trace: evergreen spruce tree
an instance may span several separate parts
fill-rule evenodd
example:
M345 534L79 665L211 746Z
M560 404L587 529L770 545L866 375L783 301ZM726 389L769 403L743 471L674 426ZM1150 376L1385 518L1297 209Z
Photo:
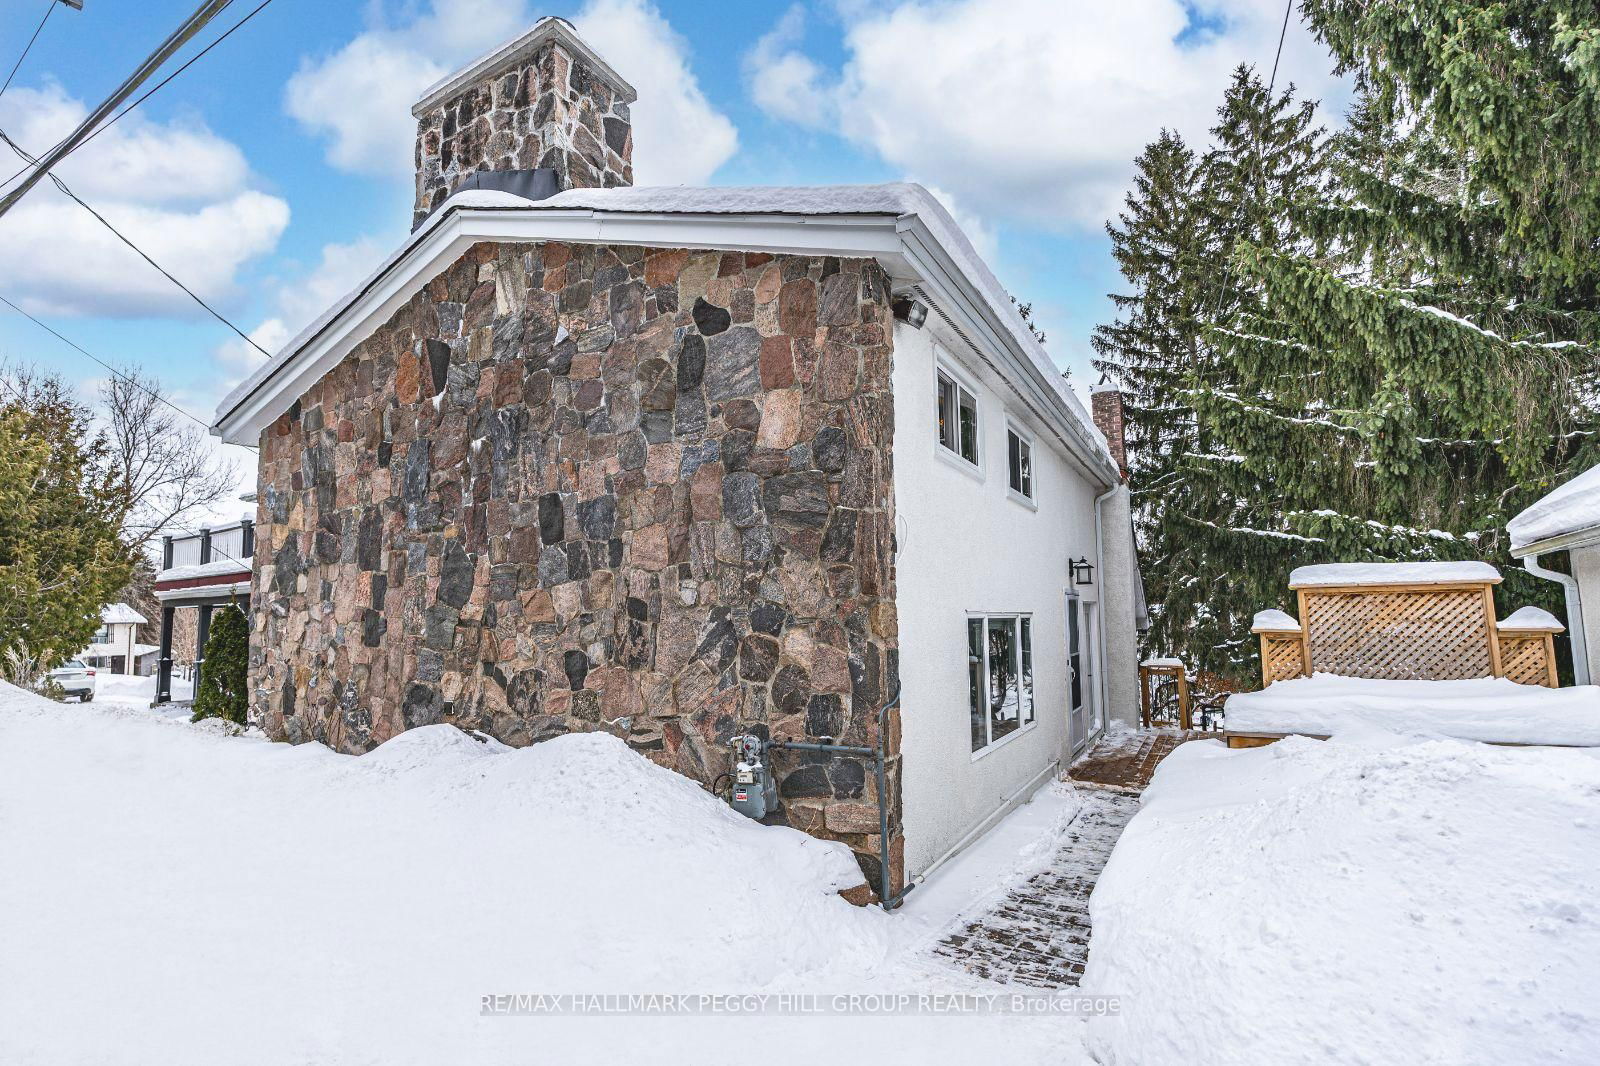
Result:
M65 385L57 379L10 373L0 380L0 548L0 656L13 651L48 668L87 645L100 625L100 609L132 575L132 554L119 537L122 512L115 482L108 469L106 441L91 429L89 413L73 400Z
M235 604L216 611L204 650L201 683L194 700L192 720L197 722L207 718L219 717L240 725L246 724L248 665L248 624L244 614Z
M1267 206L1317 183L1323 138L1310 103L1296 102L1292 91L1272 95L1247 67L1240 67L1226 93L1211 149L1199 162L1175 135L1164 133L1139 159L1139 173L1126 210L1110 228L1114 253L1136 292L1114 297L1120 318L1096 333L1097 365L1123 386L1130 430L1130 477L1151 614L1153 650L1176 653L1203 672L1244 679L1255 669L1250 617L1282 596L1287 565L1305 553L1305 539L1284 532L1272 455L1260 445L1283 432L1270 398L1245 388L1231 359L1228 335L1261 303L1260 291L1231 263L1230 254L1243 241L1278 244L1294 240L1287 221Z
M1531 601L1559 610L1557 589L1515 568L1505 549L1505 521L1553 484L1594 463L1600 421L1595 389L1600 360L1600 182L1591 163L1600 140L1600 17L1592 6L1522 3L1483 5L1416 1L1396 4L1307 3L1313 22L1363 90L1359 104L1330 154L1327 179L1315 195L1284 198L1277 206L1301 236L1294 244L1249 239L1237 248L1235 262L1264 298L1219 339L1247 392L1267 396L1279 416L1326 424L1327 463L1286 434L1271 446L1279 455L1284 531L1312 538L1329 559L1483 558L1500 565L1507 579L1499 591L1502 611Z

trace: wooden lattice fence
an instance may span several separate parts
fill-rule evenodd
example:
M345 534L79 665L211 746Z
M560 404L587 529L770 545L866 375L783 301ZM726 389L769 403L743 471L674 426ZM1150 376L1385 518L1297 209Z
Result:
M1497 574L1491 579L1427 584L1370 583L1343 585L1291 585L1298 597L1299 621L1275 611L1261 616L1253 630L1260 638L1263 685L1319 672L1373 679L1444 680L1504 676L1520 683L1557 687L1553 636L1561 627L1500 629L1495 617L1493 587L1500 580Z

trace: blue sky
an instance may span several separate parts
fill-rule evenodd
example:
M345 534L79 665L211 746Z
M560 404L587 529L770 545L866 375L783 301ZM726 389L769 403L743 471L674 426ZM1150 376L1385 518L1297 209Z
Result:
M422 86L547 14L567 15L638 89L635 160L641 183L788 184L917 180L940 191L1013 294L1033 304L1057 362L1087 384L1090 331L1111 312L1104 293L1121 287L1100 226L1126 185L1131 157L1165 125L1201 140L1230 68L1240 60L1269 64L1283 8L1277 0L1121 0L1113 6L1086 0L825 0L819 3L465 0L350 3L274 0L254 20L60 170L65 180L269 349L303 324L403 238L409 224L409 104ZM46 185L0 222L0 292L110 361L144 367L202 417L251 364L250 351ZM82 13L58 5L0 106L0 128L39 152L104 95L194 6L193 0L87 1ZM101 369L25 320L0 307L0 357L55 369L73 381L93 382ZM1298 23L1292 24L1282 74L1317 96L1336 91L1323 53ZM45 8L44 0L0 0L0 61L8 69ZM203 41L248 12L257 0L236 0Z

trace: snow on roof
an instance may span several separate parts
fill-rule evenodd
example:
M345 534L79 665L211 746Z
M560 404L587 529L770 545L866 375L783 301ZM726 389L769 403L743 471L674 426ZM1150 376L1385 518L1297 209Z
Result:
M165 582L196 579L196 578L247 575L251 572L250 562L230 559L222 559L203 564L197 564L173 567L159 572L156 578L158 582Z
M1440 681L1363 679L1320 673L1315 676L1276 682L1261 691L1235 694L1227 699L1224 710L1228 729L1241 732L1288 733L1329 736L1350 728L1377 727L1394 732L1432 734L1491 743L1600 746L1600 687L1586 686L1554 689L1497 678Z
M1595 466L1572 478L1512 518L1507 525L1513 551L1538 542L1600 526L1600 466Z
M538 202L498 190L465 190L455 193L364 281L304 329L221 400L215 416L218 427L261 386L342 314L358 303L392 269L459 208L514 210L519 214L583 210L602 212L668 215L882 216L918 219L959 272L976 289L986 309L1028 359L1063 408L1109 465L1112 461L1106 440L1079 398L1021 316L1007 292L944 206L924 187L913 182L872 185L703 187L683 186L572 189Z
M554 38L608 82L626 104L637 100L635 89L587 44L564 18L545 15L527 32L491 50L429 87L412 109L413 117L420 117L423 113L455 96L468 86L508 69L530 55L548 39Z
M1505 619L1498 622L1496 628L1502 631L1511 630L1522 630L1535 631L1550 630L1558 632L1565 631L1565 626L1551 613L1535 606L1525 606L1518 609Z
M998 318L1082 426L1098 441L1104 438L1046 350L1022 318L1005 289L944 206L921 184L905 182L874 185L705 187L684 186L571 189L530 205L534 210L585 209L608 211L696 214L867 215L917 216L955 262L959 270L978 287L990 311Z
M103 607L101 611L101 620L103 624L147 624L149 620L126 603L115 603Z
M1497 582L1502 579L1498 570L1491 564L1475 561L1449 562L1379 563L1337 563L1303 566L1292 571L1289 582L1290 588L1325 586L1473 583L1478 582Z
M1254 616L1252 623L1252 632L1301 632L1302 628L1299 622L1284 611L1277 609L1268 609L1257 612Z

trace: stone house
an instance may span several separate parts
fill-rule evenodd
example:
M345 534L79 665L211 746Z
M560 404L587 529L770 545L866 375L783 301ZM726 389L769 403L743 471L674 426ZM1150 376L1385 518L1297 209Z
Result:
M430 90L417 105L415 231L379 269L223 400L215 428L227 441L260 446L252 643L252 719L276 738L361 752L410 727L444 721L525 745L579 730L608 730L650 759L709 785L729 767L728 738L747 731L884 749L889 770L883 798L864 759L831 755L777 757L783 822L851 846L873 885L887 853L895 886L925 874L1047 780L1110 719L1135 720L1137 579L1124 477L1105 440L950 216L921 187L632 188L631 86L559 19L548 19ZM890 808L890 846L879 836L879 802Z

